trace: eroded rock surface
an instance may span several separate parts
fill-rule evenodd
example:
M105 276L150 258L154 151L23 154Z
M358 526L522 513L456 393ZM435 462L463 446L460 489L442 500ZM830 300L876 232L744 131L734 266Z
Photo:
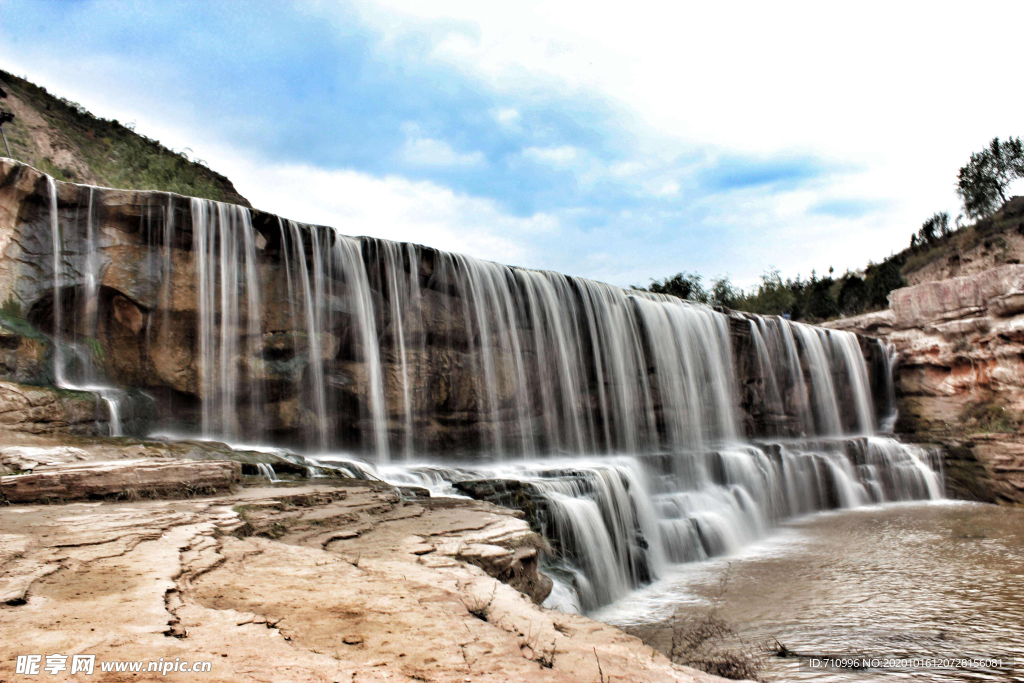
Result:
M0 429L37 434L70 434L93 435L106 430L106 418L98 407L96 397L89 393L63 391L49 387L34 386L0 381Z
M990 501L1024 502L1020 473L1024 468L1024 451L1020 416L1024 411L1024 265L1012 264L962 277L927 282L891 292L889 310L835 321L826 325L879 337L893 343L900 356L895 380L901 414L896 430L912 439L946 444L949 453L947 475L955 494Z
M132 500L137 498L187 494L196 491L208 494L221 490L226 491L241 481L241 465L236 461L151 460L90 461L80 463L36 466L31 473L0 477L0 499L10 503L24 503L51 500L60 501L116 497Z
M211 681L710 681L718 679L674 665L635 638L584 617L543 610L517 590L493 578L472 560L473 554L513 557L537 546L537 538L516 514L485 503L464 501L405 502L385 487L355 483L344 486L311 486L283 489L248 489L228 498L0 508L0 659L13 668L14 655L35 652L97 655L97 660L180 660L212 662ZM196 675L171 672L167 680L194 680ZM141 680L128 673L103 680ZM95 676L64 677L70 680L93 680Z
M120 401L124 434L147 434L146 421L178 433L217 433L229 438L313 449L330 446L366 452L387 438L390 447L440 454L546 450L617 451L627 447L611 424L628 420L651 433L637 437L657 441L657 421L679 412L680 391L657 373L677 371L643 356L643 316L634 316L633 293L553 274L535 282L531 271L498 267L485 287L477 262L421 246L342 236L331 230L286 221L274 215L162 193L93 188L49 180L34 168L4 160L0 165L0 380L36 385L56 383L58 355L68 376L77 372L81 383L135 390L134 399ZM749 437L798 436L806 430L793 413L793 402L769 400L748 315L725 311L727 318L712 331L716 341L698 347L732 348L741 429ZM211 232L210 211L247 227L228 234ZM811 376L804 366L802 378L780 388L783 398L800 394L795 383ZM222 266L238 271L222 294ZM622 336L612 341L596 328L607 323ZM233 305L221 312L209 299L223 297ZM842 413L845 428L856 429L856 414ZM57 423L24 421L27 431ZM554 380L569 387L565 397L550 387ZM633 391L646 405L641 416Z

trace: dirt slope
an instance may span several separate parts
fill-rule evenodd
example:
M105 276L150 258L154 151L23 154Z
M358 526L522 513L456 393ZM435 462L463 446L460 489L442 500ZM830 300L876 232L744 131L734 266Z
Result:
M170 191L185 195L231 202L249 206L249 202L237 192L230 180L181 153L177 153L119 123L96 117L79 105L49 93L44 89L0 69L0 87L8 96L0 101L0 108L15 115L15 120L3 126L13 157L48 173L59 180L126 189ZM7 156L7 150L0 141L0 156Z

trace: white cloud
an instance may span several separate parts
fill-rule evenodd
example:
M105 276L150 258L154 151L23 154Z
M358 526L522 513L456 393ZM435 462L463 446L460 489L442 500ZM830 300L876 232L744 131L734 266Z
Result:
M911 231L936 209L958 213L952 186L957 168L992 136L1021 134L1019 115L1024 93L1005 84L1015 82L1018 61L1013 41L988 41L979 52L959 48L989 31L993 16L1004 26L1020 21L1024 4L993 3L969 8L935 3L925 12L870 1L854 6L807 3L730 5L634 4L628 12L598 4L521 2L514 5L443 0L427 3L398 0L356 0L379 43L374 58L391 61L431 59L455 66L503 104L488 114L503 127L534 132L530 112L577 94L596 99L622 128L611 133L636 142L628 154L618 155L542 137L530 154L537 162L571 164L580 185L618 178L638 197L694 197L700 172L719 157L819 156L855 170L772 196L755 187L692 200L661 233L644 221L662 208L661 200L631 205L632 213L603 226L596 206L567 206L527 218L511 217L497 202L398 177L267 164L243 151L222 149L206 130L170 130L159 97L147 101L125 86L116 56L88 57L65 64L16 54L0 45L5 64L106 117L139 121L138 131L178 148L191 147L215 169L227 174L256 205L288 217L338 226L342 231L411 240L501 261L543 266L627 284L685 269L751 281L771 263L790 275L813 266L859 267L906 245ZM417 165L473 169L489 162L484 156L410 126L397 161ZM865 199L878 208L858 217L812 213L822 201ZM676 160L697 151L684 169Z
M530 147L523 149L522 154L525 157L538 162L559 166L571 165L579 159L581 155L580 150L575 147L568 145L544 148L536 147Z
M991 137L1021 134L1018 112L1024 107L1024 90L1006 85L1017 81L1018 48L1012 40L985 40L993 25L1016 26L1024 19L1024 4L1017 2L958 3L903 4L871 0L854 5L816 2L754 3L632 3L627 13L620 5L577 2L478 3L467 0L364 0L359 6L364 19L396 46L401 35L430 36L433 47L425 56L451 64L501 94L532 98L582 94L601 98L622 114L622 124L642 138L662 137L681 149L722 149L732 154L768 157L777 153L812 155L863 168L863 173L836 178L831 193L890 199L886 217L892 228L874 245L874 254L903 246L911 230L934 210L958 211L952 187L958 167ZM963 46L982 40L985 50L969 50Z
M6 59L7 67L47 86L61 95L80 102L99 116L138 121L138 131L178 150L188 146L211 167L231 179L239 193L248 198L256 208L298 221L335 227L345 235L363 235L417 243L493 261L536 267L548 262L547 255L537 251L521 236L554 235L562 228L557 217L542 212L526 217L511 216L494 200L469 196L431 182L414 181L395 175L380 177L351 170L327 170L307 165L269 163L244 150L237 150L205 135L205 131L183 129L157 115L134 99L132 94L114 84L101 89L81 87L59 64L48 64L34 71L12 59ZM412 140L420 141L419 128L412 124L402 128Z
M467 153L460 153L453 149L450 144L442 140L422 136L418 125L413 122L408 122L401 127L407 136L403 159L408 165L423 167L445 167L460 166L469 167L482 165L485 161L483 153L479 151Z
M468 153L458 153L446 142L430 138L418 138L407 141L404 154L404 159L408 164L416 166L476 166L484 163L484 155L479 151Z
M681 188L679 182L672 180L667 181L659 181L653 184L652 194L662 197L670 197L678 195Z
M518 110L514 108L499 108L493 112L493 116L498 122L507 127L513 127L517 125L521 117L521 116Z
M523 218L509 215L494 201L464 195L430 182L414 181L398 176L377 177L352 170L331 171L304 165L266 165L247 158L218 159L218 168L223 168L234 181L240 192L252 198L257 207L295 220L332 226L347 235L367 235L399 241L412 242L508 264L535 266L547 259L533 249L523 235L557 232L560 224L554 216L542 213Z

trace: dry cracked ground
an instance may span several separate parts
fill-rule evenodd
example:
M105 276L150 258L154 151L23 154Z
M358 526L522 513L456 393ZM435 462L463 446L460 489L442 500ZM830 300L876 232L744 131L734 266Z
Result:
M485 503L439 499L404 500L396 490L378 483L341 480L328 484L236 487L228 494L208 498L0 506L0 682L37 680L374 681L710 681L719 679L675 665L636 638L585 617L545 610L528 597L545 593L544 578L537 573L537 548L543 543L514 512ZM17 654L96 654L94 675L64 672L25 677L14 672ZM212 661L210 673L100 673L100 661Z

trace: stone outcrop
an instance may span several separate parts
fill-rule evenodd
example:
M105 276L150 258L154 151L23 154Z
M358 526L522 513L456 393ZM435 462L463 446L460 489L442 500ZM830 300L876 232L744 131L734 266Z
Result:
M92 393L64 391L52 388L26 385L9 382L0 382L0 429L35 434L62 434L93 435L106 431L106 416L97 404L97 399Z
M1019 472L1024 468L1021 427L1024 410L1024 265L1011 264L963 277L927 282L891 292L889 310L835 321L827 325L881 338L893 344L899 355L896 383L900 413L897 431L911 439L945 444L949 453L947 472L954 491L964 496L993 501L1024 502Z
M26 503L42 501L60 501L105 498L109 497L134 500L143 497L202 494L207 495L226 490L241 481L241 464L232 461L144 460L119 460L107 462L97 461L35 467L31 473L0 477L0 499L10 503Z
M212 662L209 674L167 672L166 680L321 682L418 680L433 681L588 683L599 680L705 682L724 680L673 664L636 638L585 617L545 610L465 555L520 558L538 542L524 521L510 511L474 501L403 502L394 492L368 482L339 486L306 486L280 490L249 488L228 497L93 505L0 507L0 660L12 668L16 655L35 652L96 655L96 674L69 679L91 680L100 674L100 663L115 660Z

